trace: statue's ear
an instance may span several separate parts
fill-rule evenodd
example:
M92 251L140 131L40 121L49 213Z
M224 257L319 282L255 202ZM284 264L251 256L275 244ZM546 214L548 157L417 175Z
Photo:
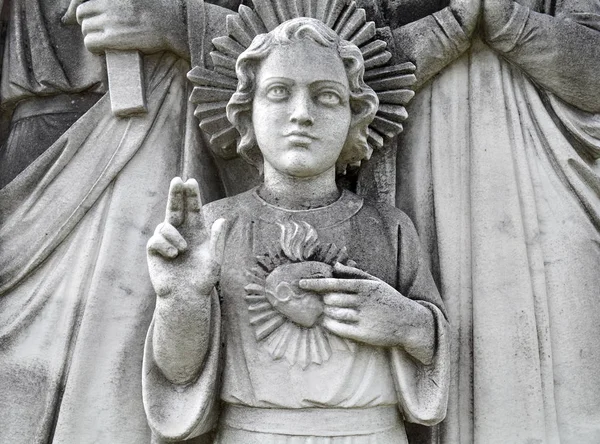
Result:
M377 106L372 104L368 102L364 102L359 105L352 106L352 115L351 119L350 128L362 128L366 127L370 124L374 117L377 111Z
M377 112L378 106L378 100L374 93L372 94L365 93L355 98L351 101L351 110L352 114L348 136L337 163L337 169L338 173L343 173L348 165L360 165L361 160L367 160L371 157L372 149L367 139L368 127L373 120Z
M280 302L287 302L293 298L294 294L294 290L288 282L282 281L276 286L273 296Z

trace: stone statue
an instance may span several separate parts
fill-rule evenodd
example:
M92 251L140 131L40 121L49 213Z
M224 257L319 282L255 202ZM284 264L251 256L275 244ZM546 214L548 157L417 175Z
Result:
M600 12L597 0L458 0L258 1L227 18L240 4L235 0L0 0L0 45L2 52L0 103L0 443L137 443L151 440L142 400L141 373L144 338L154 311L155 295L148 276L144 247L153 227L162 219L167 185L173 176L196 177L202 203L242 193L260 182L258 170L236 155L238 131L226 118L224 108L237 87L235 60L257 34L271 31L284 21L302 15L317 18L359 47L365 60L365 82L378 94L380 107L367 131L366 162L340 162L338 181L368 200L397 205L414 220L448 315L451 368L448 413L430 441L415 441L414 429L407 427L410 443L599 443L598 303L599 182L599 84ZM274 307L266 316L284 317L301 330L319 328L330 347L298 355L293 348L278 346L283 329L264 339L269 357L309 371L335 359L336 352L357 341L339 337L323 327L324 297L317 292L308 292L284 277L315 273L336 278L339 271L327 256L300 262L287 234L297 231L337 251L363 241L351 237L349 245L332 238L316 223L271 223L275 254L261 250L259 270L277 265L268 275L250 273L251 285L240 292L245 297L264 288L264 298L251 307ZM124 119L112 115L103 54L108 51L141 51L148 114ZM351 254L336 261L384 279L370 259ZM406 86L417 89L406 124L404 107L414 94ZM209 417L193 423L208 429ZM261 168L254 149L248 157ZM190 390L190 399L205 401ZM395 139L403 124L407 131Z
M31 443L148 442L150 435L142 404L140 373L144 338L154 310L155 297L147 273L144 248L148 235L160 219L165 196L160 192L176 174L197 176L203 202L247 190L257 182L258 173L241 159L214 158L200 132L187 97L190 86L185 77L190 66L212 68L210 39L225 32L227 9L199 0L176 2L165 0L72 0L2 1L0 37L3 49L1 103L7 138L0 149L0 394L0 441ZM143 63L148 114L124 119L112 115L101 54L106 50L117 51L139 50L145 54ZM353 30L370 37L373 26ZM408 89L396 100L407 101ZM381 120L381 124L394 127L395 122ZM220 3L237 8L236 1ZM352 17L347 29L359 22ZM389 56L375 51L374 57ZM381 49L381 41L370 49Z
M158 437L168 441L188 439L217 427L216 443L249 443L302 442L407 443L403 420L432 425L444 419L449 375L444 308L420 248L417 235L408 217L392 206L372 203L336 186L336 172L369 156L368 134L378 106L377 94L363 82L364 62L359 47L342 39L320 20L302 17L286 21L267 33L258 35L236 60L237 90L227 105L227 116L241 135L237 150L247 161L262 165L263 181L256 189L202 206L196 181L172 180L165 222L159 225L148 243L148 266L158 300L146 342L143 378L144 401L149 424Z
M162 0L88 1L76 8L84 31L69 14L69 5L83 2L60 0L13 0L3 2L2 31L3 54L1 91L2 111L11 123L0 153L0 443L116 443L149 442L151 433L143 410L140 377L144 338L154 310L154 295L145 266L145 245L149 234L162 217L163 190L185 162L202 180L203 199L212 199L224 195L201 139L188 97L191 86L186 78L191 63L203 65L204 42L225 25L226 9L194 0L183 3ZM123 119L113 116L106 86L103 58L86 50L86 43L95 51L135 48L145 52L144 65L148 110L147 115ZM203 169L197 169L186 159L200 157ZM144 20L140 22L140 7L144 12Z
M597 1L575 0L522 1L486 0L469 2L472 11L480 11L479 30L465 41L466 34L447 32L442 36L421 32L425 18L392 30L396 37L416 33L423 37L397 61L410 60L417 65L416 76L431 53L423 39L432 39L450 64L436 77L421 86L409 109L411 118L400 138L397 205L412 217L431 257L432 268L448 311L452 333L453 375L447 419L440 427L442 443L600 443L600 397L598 301L600 253L597 247L600 237L599 119L600 105L600 5ZM396 3L381 2L384 12Z

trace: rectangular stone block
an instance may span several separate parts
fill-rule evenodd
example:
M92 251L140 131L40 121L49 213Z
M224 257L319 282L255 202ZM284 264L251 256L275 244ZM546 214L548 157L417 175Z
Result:
M112 111L115 116L126 117L133 115L142 114L147 112L144 86L142 59L142 54L138 51L106 51L106 58Z

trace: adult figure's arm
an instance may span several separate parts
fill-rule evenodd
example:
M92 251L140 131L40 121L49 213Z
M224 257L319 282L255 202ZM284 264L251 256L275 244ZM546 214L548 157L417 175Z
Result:
M600 4L596 1L578 2L579 7L558 11L556 16L539 13L510 0L484 0L483 15L482 21L484 36L490 46L512 63L518 66L537 83L571 105L592 113L600 112L600 20Z
M204 44L205 40L210 42L213 35L224 34L226 17L237 4L236 0L224 0L216 4L206 3L202 0L184 0L180 1L160 0L72 0L67 12L63 18L66 23L76 20L81 26L86 47L92 52L101 54L108 50L122 51L135 50L148 54L165 51L170 51L181 57L191 61L194 66L198 64L196 58L203 59L203 53L211 46Z
M449 6L433 14L392 30L394 51L399 58L413 62L417 68L415 74L417 78L415 89L419 89L422 85L461 55L470 47L471 39L479 17L481 6L481 0L451 0Z

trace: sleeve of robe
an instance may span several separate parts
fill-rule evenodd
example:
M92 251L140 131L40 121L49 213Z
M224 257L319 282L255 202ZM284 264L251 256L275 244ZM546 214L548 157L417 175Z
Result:
M512 14L501 30L488 37L488 43L504 57L527 73L545 92L550 106L564 126L576 140L575 148L593 159L600 158L600 74L600 3L594 0L563 0L557 7L555 16L536 12L515 3Z
M416 301L429 309L433 316L435 328L435 343L433 356L423 362L410 355L400 347L391 349L392 374L395 381L399 404L405 419L409 422L430 426L438 423L444 419L447 407L450 372L449 345L449 328L443 303L428 267L427 261L421 250L420 242L413 224L406 215L398 211L400 215L400 222L398 226L398 283L398 291L405 296Z
M417 90L425 83L468 49L470 45L470 40L449 8L444 8L442 10L400 27L392 31L393 39L389 44L389 48L400 61L412 61L416 66L415 75L417 79L415 89Z
M578 7L558 10L555 16L536 12L516 3L513 6L512 15L499 31L487 37L488 43L504 57L522 69L540 85L565 101L588 112L600 112L600 28L600 3L593 1L578 1ZM574 2L564 1L563 6Z
M167 442L182 441L202 434L211 431L216 425L219 401L220 346L221 317L218 296L214 291L211 307L211 315L210 344L205 359L196 379L188 384L181 385L170 382L158 367L154 359L153 343L154 321L150 325L145 345L142 381L144 404L149 425L156 436Z

